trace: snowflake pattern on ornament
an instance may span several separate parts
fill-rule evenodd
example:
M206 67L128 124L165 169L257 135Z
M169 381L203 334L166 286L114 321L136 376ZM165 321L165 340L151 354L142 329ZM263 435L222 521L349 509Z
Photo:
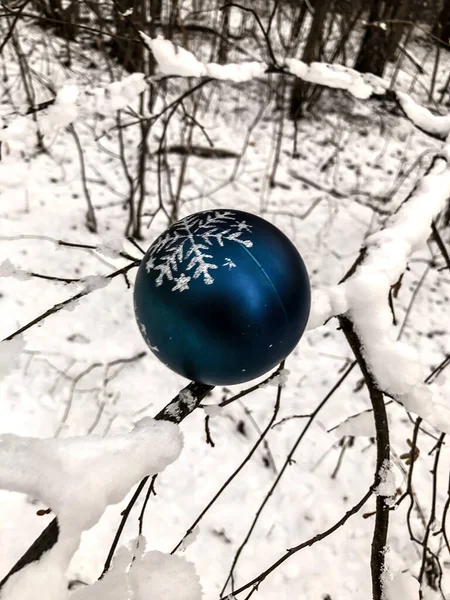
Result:
M186 217L176 224L156 242L146 263L146 269L148 273L154 271L159 272L154 283L158 287L163 285L165 278L175 284L171 290L181 292L189 290L189 281L203 277L204 284L209 285L214 284L214 278L210 272L220 267L212 261L213 255L208 252L215 243L223 248L225 242L234 242L249 248L253 246L251 240L241 238L246 233L251 233L251 226L244 221L239 221L232 212L226 211L220 212L216 211L205 214L197 214ZM231 259L226 258L222 267L226 267L230 270L237 266ZM186 266L182 263L189 260Z

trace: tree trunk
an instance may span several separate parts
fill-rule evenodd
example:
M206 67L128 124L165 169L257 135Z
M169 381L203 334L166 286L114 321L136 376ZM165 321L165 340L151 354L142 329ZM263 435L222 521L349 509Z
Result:
M308 64L312 62L320 59L323 43L323 33L329 6L328 0L320 0L315 2L315 9L307 41L303 53L302 60ZM295 120L301 118L303 111L303 106L311 86L298 78L294 80L291 93L289 115L290 119Z
M400 20L406 15L410 1L408 0L373 0L368 19L368 24L362 42L358 56L355 63L355 69L360 72L369 72L381 77L388 61L393 60L396 54L396 50L405 30L405 24L401 23L394 23L391 21Z
M220 31L221 35L219 43L218 54L218 60L217 58L219 64L226 64L228 56L228 44L229 22L230 7L225 7L222 12L222 15Z
M442 42L445 47L449 48L448 44L450 43L450 0L444 0L443 7L433 32L435 36L439 38Z
M146 0L121 0L114 3L114 12L115 32L117 36L114 39L112 45L112 54L129 72L144 71L144 49L142 43L133 41L137 37L137 33L129 21L130 19L140 29L146 32L147 16L147 4ZM132 13L125 17L123 14L132 9Z
M290 43L292 48L296 48L298 45L302 28L307 12L307 4L305 0L304 0L299 10L298 14L293 23L291 31L291 39Z
M74 0L63 8L61 0L34 0L33 4L41 17L38 22L41 28L51 28L55 34L69 41L74 41L77 33L77 26L79 19L79 0Z

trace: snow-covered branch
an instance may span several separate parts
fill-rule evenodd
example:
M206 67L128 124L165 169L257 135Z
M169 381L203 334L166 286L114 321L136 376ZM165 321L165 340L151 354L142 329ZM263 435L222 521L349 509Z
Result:
M120 502L135 484L146 475L152 475L162 471L179 456L182 448L182 438L180 430L172 423L146 418L138 422L131 433L105 437L94 436L59 439L41 439L21 437L10 434L0 436L0 488L30 494L40 499L57 514L59 530L58 542L37 562L31 563L10 577L2 589L1 598L5 600L25 600L35 598L35 589L46 590L46 594L54 600L62 600L68 596L68 584L65 574L71 559L79 545L82 532L96 525L108 505Z
M450 115L433 115L428 109L417 104L408 94L401 92L395 92L394 95L400 108L406 117L419 129L425 133L439 140L445 141L450 135Z
M367 239L358 259L350 273L339 285L315 291L309 329L315 328L333 316L344 315L352 322L356 333L361 342L364 358L380 389L402 403L409 410L417 414L442 431L450 431L450 413L439 396L439 391L431 389L423 383L424 377L417 350L408 344L396 340L396 333L388 300L389 290L396 284L406 268L410 257L427 242L434 219L442 212L450 195L450 147L446 146L434 159L429 169L393 216L388 219L383 229Z
M358 99L367 99L373 96L381 96L394 99L406 117L419 129L427 134L440 140L445 140L450 133L450 116L434 116L427 108L419 106L408 94L390 90L388 82L372 73L362 73L340 64L317 62L307 63L295 58L288 58L275 64L258 61L250 61L239 63L222 64L199 61L193 53L160 36L153 38L140 31L141 39L148 49L153 53L161 74L167 76L190 77L239 83L247 82L263 76L268 73L277 73L294 76L313 84L331 88L345 90ZM42 103L36 108L31 107L22 115L13 118L0 133L0 142L12 142L25 139L38 131L43 137L50 137L76 120L80 108L90 104L99 115L110 115L131 105L148 86L145 73L134 73L118 81L80 94L80 90L72 85L64 86L53 99ZM29 114L42 110L47 112L37 123ZM148 118L157 119L159 115L153 115Z
M439 391L426 386L418 354L414 348L398 340L388 299L391 289L401 278L413 253L426 244L434 221L443 210L450 195L450 147L446 146L433 160L428 170L396 212L388 219L383 229L367 239L357 259L339 285L318 292L308 327L313 328L334 316L338 316L340 326L357 360L368 389L373 411L377 444L376 482L381 483L386 466L390 461L389 429L383 394L390 396L443 432L450 432L450 411L439 396ZM383 578L390 509L390 505L384 496L378 494L371 557L373 600L383 600L386 596Z
M81 533L95 524L109 504L120 502L135 484L141 479L140 490L150 476L161 471L178 457L182 446L181 433L176 425L192 412L211 389L211 386L193 382L181 391L154 419L146 418L140 421L129 434L101 438L96 436L45 440L8 435L0 436L0 488L30 493L46 502L58 516L37 539L0 584L0 600L33 600L36 588L49 590L52 600L64 600L68 594L65 574L71 558L79 545ZM186 596L186 600L201 600L199 588L190 578L195 594ZM125 522L137 497L136 493L123 513ZM121 528L113 543L112 554L119 540ZM98 597L94 595L78 596L84 600ZM109 599L123 600L128 596L116 596ZM169 570L173 564L166 563ZM145 598L143 594L135 598Z
M50 139L66 127L74 123L82 109L89 105L94 112L103 116L109 116L133 103L148 87L144 73L134 73L118 81L113 82L107 85L84 90L83 94L76 85L65 85L56 93L55 97L34 107L29 107L23 114L7 119L5 124L0 117L0 143L12 144L26 140L38 132L44 138ZM39 120L33 119L33 114L38 112L42 114Z
M238 83L248 81L270 72L274 73L278 72L295 76L307 82L326 87L344 90L359 99L367 99L373 96L384 96L393 97L406 117L419 129L431 136L444 141L450 135L450 116L435 116L426 108L419 105L405 92L393 92L389 90L389 83L382 78L370 73L361 73L351 68L339 64L319 62L306 63L296 58L288 58L275 64L255 61L223 65L201 62L190 52L161 37L152 38L141 32L141 38L154 55L162 74L170 76L193 77L204 77Z

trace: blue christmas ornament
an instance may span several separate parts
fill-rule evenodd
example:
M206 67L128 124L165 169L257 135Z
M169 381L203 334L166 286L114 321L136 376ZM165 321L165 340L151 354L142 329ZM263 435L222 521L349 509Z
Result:
M182 219L157 238L147 252L138 270L134 292L134 302L136 318L145 341L160 360L173 370L188 379L211 385L227 385L245 382L260 376L279 364L295 347L303 334L310 311L310 286L306 268L295 246L278 228L260 217L241 211L219 209L200 212Z

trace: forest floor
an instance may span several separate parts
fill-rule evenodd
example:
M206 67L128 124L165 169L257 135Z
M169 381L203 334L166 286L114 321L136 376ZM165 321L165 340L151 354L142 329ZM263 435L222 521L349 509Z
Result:
M379 102L351 100L339 92L326 92L315 112L299 122L298 157L292 157L294 129L286 120L274 187L269 186L279 116L272 101L263 105L270 79L240 85L218 84L210 88L208 109L196 115L217 147L240 153L252 131L242 159L189 158L180 216L211 207L231 207L261 214L285 231L303 255L314 287L338 282L355 259L364 237L402 202L438 145L402 118L388 114ZM147 349L133 317L132 295L123 278L116 278L106 287L80 300L74 308L51 316L25 334L26 346L17 369L0 382L0 432L45 437L129 431L137 419L157 413L187 382L166 369ZM97 235L85 229L85 207L77 149L72 136L64 131L52 142L48 153L38 153L29 146L13 148L0 164L0 257L27 271L61 277L78 277L109 273L125 263L93 252L58 246L35 235L92 245L119 244L136 256L138 251L123 239L127 182L117 155L118 139L114 133L97 142L90 128L88 108L76 128L84 151L88 184L99 223ZM237 588L261 572L292 547L330 527L366 493L374 478L375 446L368 435L356 436L352 445L343 449L331 428L371 405L360 375L355 369L335 392L312 423L263 512L236 566L234 582ZM244 459L273 414L277 387L267 386L222 410L210 423L214 448L205 443L204 411L198 410L181 425L186 440L182 456L162 474L146 511L144 529L149 548L170 552L217 490ZM217 599L236 553L256 513L307 421L296 417L274 427L242 472L202 519L197 537L184 553L197 567L207 600ZM370 598L370 546L374 520L359 513L327 539L296 554L268 577L254 597L263 600L345 600ZM418 349L427 373L448 354L450 274L428 264L439 252L432 243L413 258L395 302L399 335ZM306 333L286 363L289 374L277 420L311 413L340 378L354 357L334 319L326 325ZM1 338L81 289L75 284L7 277L0 279ZM52 517L36 515L43 505L24 495L0 492L0 574L6 572ZM69 571L72 579L89 582L98 577L120 518L121 506L110 507L98 525L86 533ZM388 559L389 569L418 574L422 552L409 539L406 524L407 502L392 513ZM393 403L388 406L397 486L404 491L407 465L400 456L407 452L414 425L403 408ZM430 455L436 433L426 428L431 435L421 434L414 478L420 504L427 520L431 500ZM413 68L405 64L396 85L405 91L414 86L413 97L425 104L427 99ZM81 86L107 79L103 70L91 69L86 81L86 60L79 58L69 74ZM443 446L438 497L438 517L446 501L450 449ZM435 57L426 45L418 43L413 52L431 74ZM144 229L146 248L166 225L162 217ZM156 201L156 169L150 162L147 185L149 206ZM123 543L136 536L140 502L124 530ZM441 550L444 592L450 595L450 561ZM231 390L215 389L207 402L213 404L247 386L236 386ZM444 85L450 63L448 56L441 57L436 89ZM136 152L138 128L130 128L125 135L131 153ZM412 525L420 538L424 530L420 514L413 512ZM63 69L55 70L53 81L58 86L69 76ZM177 141L177 124L174 120L169 139ZM170 156L175 175L182 159ZM370 514L375 506L372 498L362 511ZM12 111L4 94L2 112ZM149 142L156 149L158 128ZM35 49L35 65L45 57ZM426 600L441 596L426 590ZM14 65L8 65L13 83Z

